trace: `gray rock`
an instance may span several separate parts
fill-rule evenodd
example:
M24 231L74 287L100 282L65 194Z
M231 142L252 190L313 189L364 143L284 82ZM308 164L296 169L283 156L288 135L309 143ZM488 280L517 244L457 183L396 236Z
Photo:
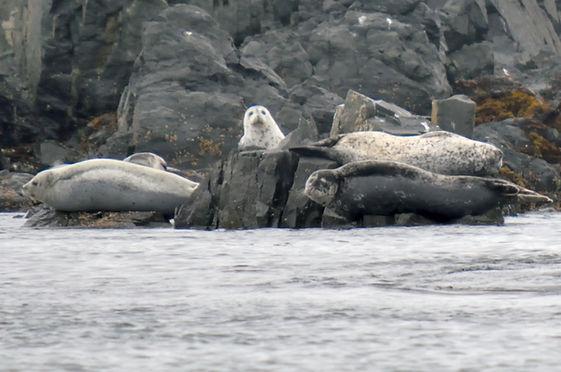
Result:
M451 90L445 75L445 68L436 46L429 39L423 25L416 23L409 23L396 17L388 26L388 14L357 11L348 11L343 18L320 23L313 29L308 40L303 44L309 55L314 68L314 76L318 81L322 81L325 87L342 97L350 88L366 95L398 104L409 110L424 114L430 111L428 103L432 97L442 98L450 95Z
M281 142L278 147L280 149L288 149L295 146L307 144L314 142L318 140L318 131L314 121L312 117L300 117L299 123L297 128L288 134Z
M42 164L48 166L52 166L57 164L61 164L69 160L69 149L57 142L52 140L47 140L40 143L39 148L39 159Z
M465 45L460 49L448 55L449 62L447 66L447 70L450 80L453 81L461 79L472 79L484 75L492 75L494 72L494 55L492 45L488 42L482 42L466 45Z
M282 215L282 220L281 227L295 228L318 227L322 225L323 206L316 203L311 200L303 194L305 184L310 174L319 169L332 169L337 167L337 163L329 160L307 157L299 157L298 166L294 175L294 180L285 206Z
M65 212L57 211L43 204L29 211L26 217L27 219L23 227L42 228L118 228L128 229L138 227L146 228L149 227L171 227L168 221L160 214L156 212Z
M349 229L357 226L356 222L349 221L349 220L339 215L335 212L328 208L326 208L322 216L321 223L321 228L332 229Z
M396 223L395 216L372 215L364 215L362 221L362 227L382 227L394 225Z
M10 172L7 170L0 170L0 212L15 212L27 210L33 203L30 199L23 195L21 187L26 183L33 178L33 175L25 173L18 173Z
M406 110L394 104L389 103L382 100L375 100L349 89L343 108L338 111L333 124L330 135L336 136L340 134L361 131L383 131L391 134L400 135L410 135L426 133L431 129L430 121L425 117L414 115Z
M128 88L123 92L119 113L119 129L109 140L102 151L112 155L127 155L121 144L129 138L133 138L128 152L156 152L173 164L182 168L201 169L210 165L236 147L242 132L242 120L245 109L244 103L258 103L267 107L274 115L286 100L279 92L284 90L284 82L274 71L258 60L239 59L231 39L206 12L199 8L183 5L177 5L164 10L156 20L145 24L142 55L137 60Z
M223 171L223 181L219 196L218 209L218 226L224 228L241 228L278 227L284 206L288 197L288 193L293 181L293 177L297 164L297 156L287 151L267 152L254 151L250 152L234 153L226 162Z
M476 104L469 97L462 95L456 95L447 99L441 100L433 100L432 107L432 122L438 125L441 129L461 135L472 139L475 120L475 116Z

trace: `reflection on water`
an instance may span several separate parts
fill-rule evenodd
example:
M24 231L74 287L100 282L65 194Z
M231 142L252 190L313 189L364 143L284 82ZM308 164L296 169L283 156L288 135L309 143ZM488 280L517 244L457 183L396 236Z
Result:
M39 230L20 228L23 220L0 214L0 370L32 371L37 370L97 371L102 370L280 370L284 371L401 370L558 370L561 339L561 214L543 213L510 218L503 227L440 226L403 228L399 227L337 231L326 230L176 231L169 229L142 230Z

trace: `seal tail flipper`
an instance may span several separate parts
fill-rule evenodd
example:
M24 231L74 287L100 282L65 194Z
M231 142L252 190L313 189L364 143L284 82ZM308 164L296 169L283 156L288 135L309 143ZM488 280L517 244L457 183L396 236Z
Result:
M554 201L552 199L544 195L538 193L532 190L521 187L519 187L519 191L516 196L518 201L522 203L529 204L548 204Z
M552 199L544 195L538 193L534 191L514 184L505 180L499 179L491 179L490 182L492 187L501 193L506 196L514 197L518 202L526 204L546 204L554 202Z

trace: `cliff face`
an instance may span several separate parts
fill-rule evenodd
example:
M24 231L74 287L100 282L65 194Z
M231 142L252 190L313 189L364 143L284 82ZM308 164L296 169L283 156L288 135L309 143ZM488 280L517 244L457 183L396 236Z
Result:
M285 133L295 128L302 117L312 117L321 133L328 133L335 107L342 102L348 89L397 104L419 114L428 114L431 99L451 96L458 80L493 74L521 81L536 91L551 89L549 96L554 102L560 98L548 84L560 73L561 43L561 0L502 1L498 0L339 0L43 0L1 0L0 7L0 144L3 156L16 168L33 170L46 165L45 143L55 140L68 161L97 155L121 157L132 151L155 151L178 166L205 168L235 145L241 133L241 120L245 106L256 103L268 106Z

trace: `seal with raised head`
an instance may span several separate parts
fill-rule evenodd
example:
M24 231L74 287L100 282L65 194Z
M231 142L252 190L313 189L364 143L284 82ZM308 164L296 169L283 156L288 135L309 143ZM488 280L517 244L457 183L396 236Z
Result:
M366 215L392 215L400 213L415 213L437 221L450 221L468 215L480 215L504 203L519 201L539 204L552 202L550 198L501 179L466 176L450 176L433 173L404 163L381 161L361 161L347 164L339 168L327 170L318 170L310 175L305 186L304 194L314 201L332 210L336 213L354 222Z
M176 207L188 200L198 184L175 174L124 161L108 159L93 159L40 172L22 187L25 194L50 206L57 210L70 212L77 211L156 211L168 215L173 214Z
M246 110L243 121L244 133L238 144L238 150L272 149L276 148L285 137L277 124L271 115L268 109L263 106L251 106Z
M364 160L393 161L409 164L436 173L451 175L468 175L481 176L497 174L498 170L501 166L503 154L501 150L490 144L473 140L445 131L432 132L416 136L397 136L377 131L367 131L363 132L354 132L327 139L308 146L295 147L290 150L303 155L326 158L336 161L341 165L351 162Z

